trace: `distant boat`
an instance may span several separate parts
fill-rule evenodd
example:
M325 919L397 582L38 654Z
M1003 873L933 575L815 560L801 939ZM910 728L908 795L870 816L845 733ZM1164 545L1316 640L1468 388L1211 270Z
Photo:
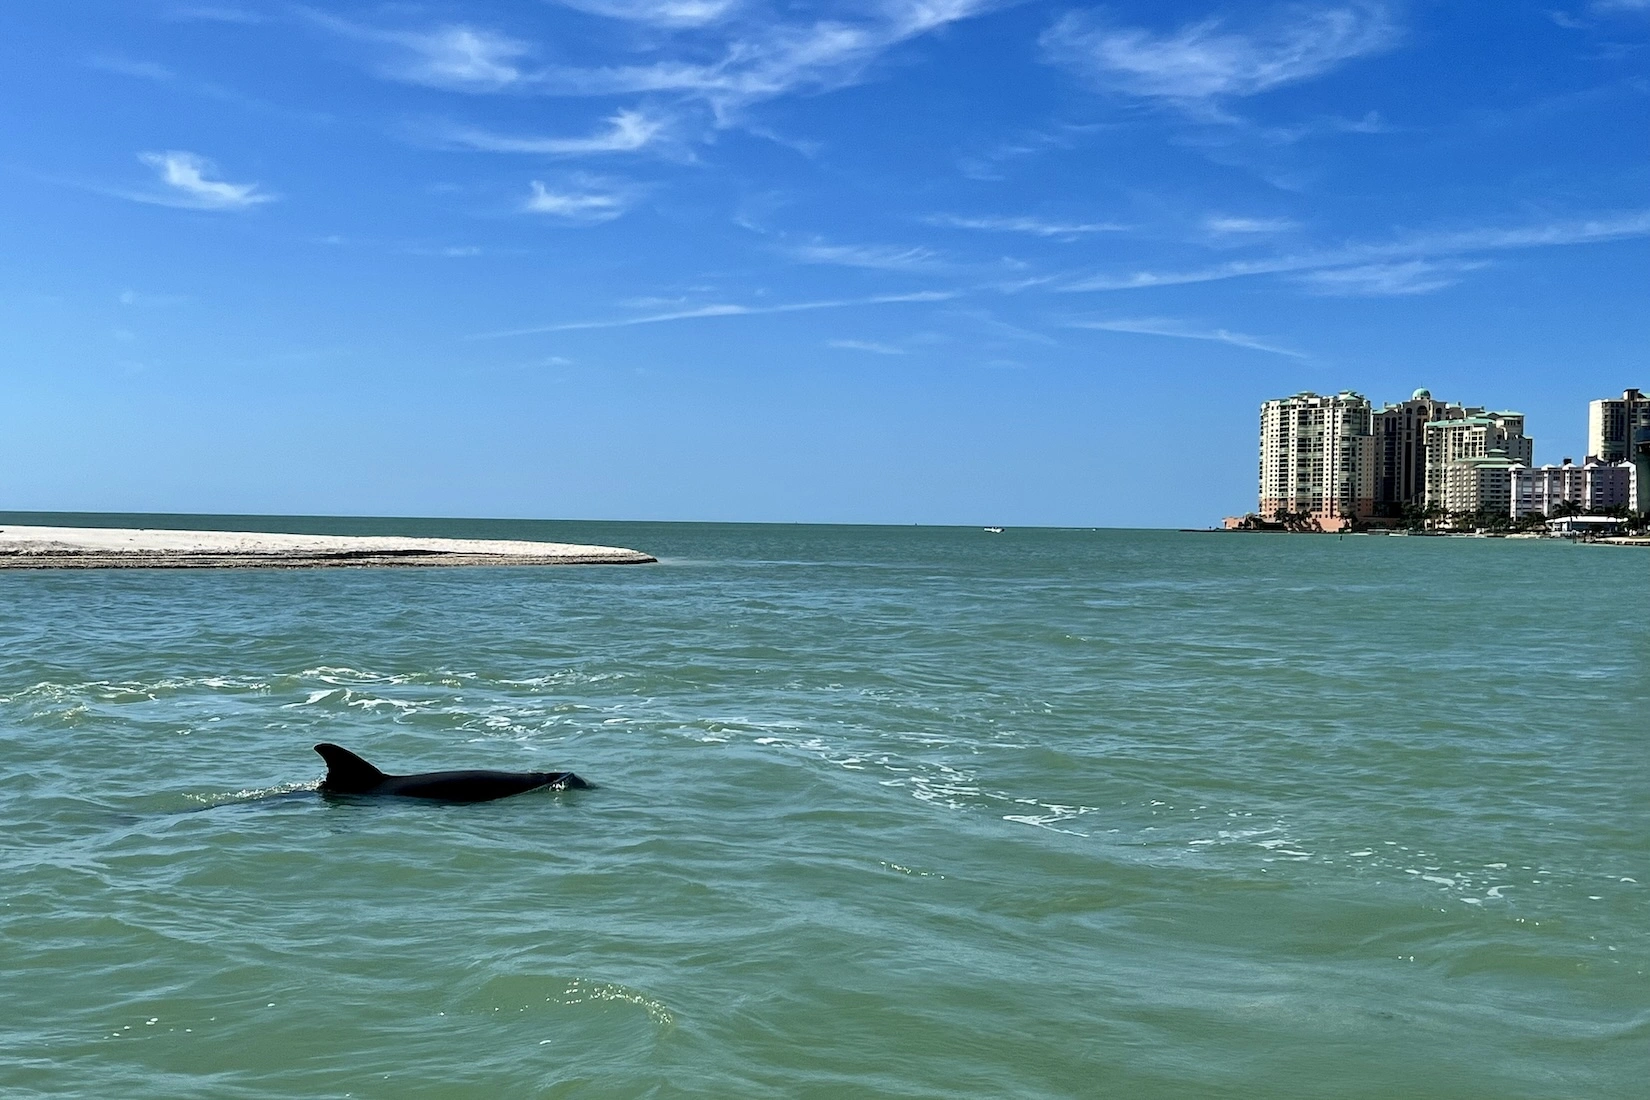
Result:
M1004 532L1004 528L999 526L989 526L982 529L987 533L1000 534Z

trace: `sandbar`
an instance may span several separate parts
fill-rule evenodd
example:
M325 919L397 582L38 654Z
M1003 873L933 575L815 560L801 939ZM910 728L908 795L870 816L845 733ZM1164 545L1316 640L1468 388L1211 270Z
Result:
M0 568L292 568L395 566L506 566L653 563L657 558L628 548L533 541L171 530L29 526L0 525Z

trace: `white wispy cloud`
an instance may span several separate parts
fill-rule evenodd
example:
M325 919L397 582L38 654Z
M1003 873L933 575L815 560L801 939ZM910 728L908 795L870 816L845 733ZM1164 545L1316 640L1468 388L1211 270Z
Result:
M467 92L496 92L531 82L533 77L522 65L532 52L530 44L495 30L463 24L448 24L422 30L393 30L361 25L312 8L297 8L299 13L317 26L342 37L389 47L389 55L377 69L382 76L398 81Z
M1395 254L1417 251L1432 252L1474 252L1593 243L1622 239L1650 236L1650 209L1602 217L1505 228L1488 227L1425 235L1387 245L1369 246L1374 251Z
M165 18L180 21L213 22L246 25L262 24L265 20L261 14L247 9L224 5L178 5L165 11Z
M836 88L860 81L876 58L897 44L982 13L1003 0L886 0L859 19L823 19L808 23L758 20L735 22L718 42L718 27L705 30L719 56L706 62L706 44L691 42L681 57L666 56L650 63L587 67L527 65L534 51L530 44L497 31L460 23L419 31L387 30L357 24L313 9L298 9L315 24L342 36L389 47L394 56L378 69L392 79L464 91L512 91L571 96L671 93L705 102L722 122L743 106L798 91ZM689 0L671 9L679 20L698 19L710 24L714 0L702 7ZM612 10L645 11L647 5L616 0L590 0ZM660 22L661 4L646 21Z
M563 5L587 13L626 21L670 28L699 27L722 20L739 7L739 0L556 0Z
M406 246L401 251L408 255L454 259L476 258L487 253L481 246L470 245L454 245L434 247L425 245Z
M969 178L987 181L1002 180L1011 162L1044 154L1052 150L1072 150L1104 127L1098 124L1069 124L1026 130L1011 139L997 142L982 151L964 156L958 162L959 169Z
M251 183L235 183L207 178L216 171L212 161L184 150L139 154L139 159L154 169L167 190L158 192L122 192L122 196L139 201L194 209L227 211L247 209L274 200L275 196L260 189L259 185Z
M1052 221L1028 216L990 216L970 217L942 214L923 219L928 224L941 227L984 231L1021 233L1050 238L1076 238L1087 234L1126 231L1131 227L1119 224Z
M930 249L915 246L857 245L835 245L821 242L792 247L788 252L793 258L805 263L832 265L890 271L931 271L942 265L940 257Z
M1577 10L1585 15L1554 9L1546 13L1553 23L1560 27L1571 30L1597 30L1601 21L1620 16L1631 17L1650 14L1650 0L1590 0Z
M929 28L904 21L879 25L824 21L807 26L783 25L763 29L729 41L720 60L706 64L669 59L642 66L620 66L596 69L565 69L546 74L547 87L565 94L679 93L706 101L723 122L743 107L801 90L826 90L858 82L867 66L889 47Z
M479 151L557 156L574 156L632 152L643 149L661 136L667 127L665 120L635 110L621 110L607 119L605 128L585 137L545 137L501 134L475 128L452 128L442 135L444 142Z
M1048 334L1003 321L988 310L978 309L955 309L946 312L955 322L953 328L958 331L966 327L976 328L993 341L1008 340L1037 343L1048 346L1058 346L1059 342ZM972 334L966 339L973 339Z
M186 93L231 104L237 107L315 125L325 125L334 121L331 116L321 112L284 107L246 95L232 88L209 81L194 79L159 62L131 58L118 55L101 54L88 57L84 63L90 68L133 78L169 84Z
M1200 329L1178 320L1167 318L1140 318L1136 319L1078 320L1069 322L1070 327L1094 330L1223 343L1246 349L1303 359L1308 357L1300 352L1265 342L1257 338L1222 328Z
M904 355L909 354L908 349L888 344L870 341L843 339L829 341L828 346L836 349L857 351L889 356Z
M398 72L405 79L434 86L485 90L507 87L524 79L518 62L528 54L529 48L525 43L495 32L456 24L425 32L398 35L396 40L411 55L399 63Z
M188 304L192 299L184 295L143 293L132 289L125 289L117 297L118 302L124 306L140 308L162 308Z
M539 180L532 180L530 186L532 190L522 206L522 212L552 216L574 224L597 224L613 220L623 215L632 204L632 195L622 190L604 189L587 186L572 191L552 190Z
M1306 139L1323 135L1352 134L1380 135L1397 133L1401 128L1384 119L1379 112L1371 110L1360 117L1327 116L1286 125L1274 125L1253 128L1255 135L1270 145L1289 145Z
M1140 270L1123 273L1094 275L1066 283L1061 289L1069 291L1104 291L1149 288L1211 282L1245 277L1295 272L1317 267L1335 266L1335 258L1327 255L1312 256L1288 256L1251 260L1234 261L1198 268L1175 270Z
M922 291L912 293L849 299L837 299L758 305L718 303L670 311L616 319L568 322L478 334L473 339L490 339L569 331L618 328L708 318L791 313L871 305L936 302L949 300L958 296L958 291Z
M1341 249L1235 261L1199 268L1103 274L1068 282L1061 289L1071 291L1107 291L1205 283L1247 277L1369 268L1414 260L1431 261L1440 266L1431 275L1433 282L1450 274L1442 265L1455 260L1454 275L1472 269L1463 265L1464 258L1491 253L1536 248L1569 246L1650 237L1650 210L1603 217L1506 228L1482 228L1415 235L1393 241L1350 245ZM1342 293L1353 293L1360 279L1350 276L1341 281ZM1417 270L1410 283L1425 287L1427 273ZM1380 294L1381 279L1371 275L1363 282ZM1440 282L1426 289L1440 289L1450 283ZM1426 290L1410 290L1403 293L1422 293Z
M1298 5L1275 8L1265 20L1236 28L1220 17L1202 20L1162 34L1138 27L1118 27L1094 12L1074 12L1060 18L1040 39L1047 56L1101 87L1134 95L1188 103L1226 97L1254 95L1276 87L1320 76L1351 60L1391 48L1400 39L1400 29L1384 3L1357 2L1325 7Z
M1297 229L1299 224L1288 218L1259 218L1228 216L1209 216L1204 223L1204 227L1208 232L1220 235L1261 235L1285 232Z
M91 68L120 75L159 82L172 81L176 74L167 67L156 62L131 59L117 56L99 55L87 59L86 64Z
M1411 260L1400 262L1372 264L1305 272L1298 280L1316 293L1333 296L1385 297L1426 294L1457 284L1465 274L1488 266L1484 261L1444 261Z

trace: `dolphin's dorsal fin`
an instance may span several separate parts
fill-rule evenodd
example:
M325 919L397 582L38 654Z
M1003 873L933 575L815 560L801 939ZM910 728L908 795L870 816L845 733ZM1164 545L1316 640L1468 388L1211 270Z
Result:
M371 790L387 778L380 770L354 753L335 744L322 743L314 746L315 751L323 757L328 767L328 773L322 783L322 789L346 793L358 793Z

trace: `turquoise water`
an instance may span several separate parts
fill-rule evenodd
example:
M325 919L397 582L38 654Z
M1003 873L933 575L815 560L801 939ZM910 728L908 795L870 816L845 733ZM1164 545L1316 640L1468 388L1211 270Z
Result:
M1478 1097L1642 1097L1650 1052L1650 551L1537 542L1080 531L357 520L170 519L170 525L550 538L633 546L659 555L657 567L441 570L0 572L0 1091L9 1097ZM601 788L467 806L327 801L313 795L320 739L344 743L390 771L477 767L576 770Z

